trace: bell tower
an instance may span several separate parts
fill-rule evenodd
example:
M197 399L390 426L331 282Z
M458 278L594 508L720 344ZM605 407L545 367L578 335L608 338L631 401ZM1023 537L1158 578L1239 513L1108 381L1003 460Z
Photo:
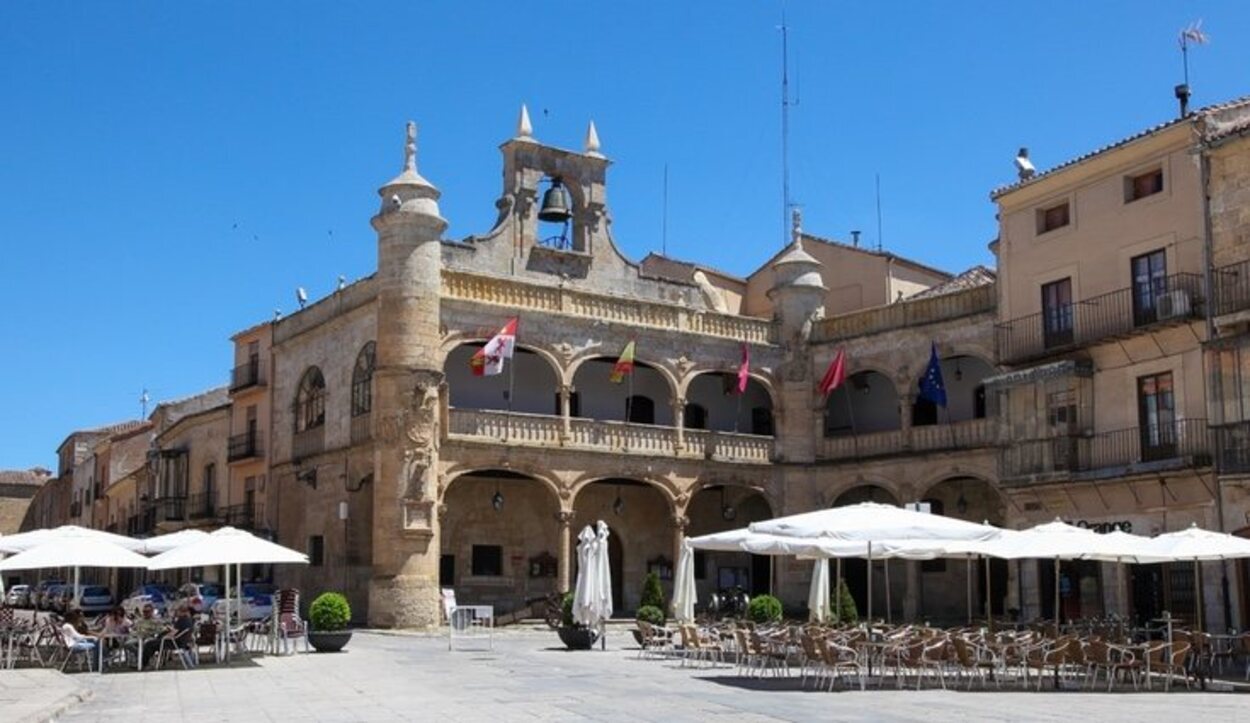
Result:
M374 467L373 575L369 590L369 624L381 627L431 627L439 623L438 561L439 557L438 518L435 510L439 433L439 400L445 389L439 356L441 237L447 226L438 208L439 191L416 171L416 125L408 122L402 173L380 188L381 207L372 220L378 243L376 356L373 429L375 438Z

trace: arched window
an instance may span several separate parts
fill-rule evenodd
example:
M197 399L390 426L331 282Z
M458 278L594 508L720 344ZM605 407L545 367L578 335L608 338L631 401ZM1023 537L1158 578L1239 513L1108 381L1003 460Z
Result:
M683 428L701 430L707 428L707 411L705 407L695 403L687 403L684 408L683 421Z
M295 407L295 421L297 433L323 426L325 422L325 400L326 390L324 378L319 368L311 367L304 373L298 388Z
M370 414L372 406L372 386L371 382L375 364L375 343L371 341L364 346L358 355L353 371L352 380L351 407L351 413L353 417Z

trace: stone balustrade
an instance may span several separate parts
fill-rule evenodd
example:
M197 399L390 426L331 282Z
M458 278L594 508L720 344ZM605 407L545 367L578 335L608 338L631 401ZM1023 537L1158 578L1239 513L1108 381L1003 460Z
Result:
M568 434L563 434L564 420L556 416L489 410L457 409L449 409L447 433L450 438L478 441L488 440L513 445L546 447L652 456L688 458L730 462L766 464L772 459L773 437L700 430L682 430L686 444L678 445L679 431L675 427L573 418L568 419Z
M989 284L938 296L928 297L860 310L830 317L817 322L813 329L812 338L813 342L832 342L920 325L934 323L992 311L996 308L996 286Z
M603 320L621 324L672 330L725 338L761 345L772 344L775 338L773 321L708 311L692 311L681 305L600 294L564 287L545 286L525 281L444 270L442 276L442 290L446 297L527 310Z
M984 418L880 432L821 439L819 458L830 460L868 458L915 452L930 452L981 448L992 446L996 443L997 420Z

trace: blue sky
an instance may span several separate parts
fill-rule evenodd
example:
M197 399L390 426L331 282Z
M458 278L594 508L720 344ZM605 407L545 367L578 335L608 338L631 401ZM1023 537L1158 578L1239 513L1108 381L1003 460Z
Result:
M314 298L331 291L339 274L356 279L373 269L375 189L401 168L403 121L420 123L420 171L441 188L451 238L486 230L493 219L501 172L497 145L512 134L519 103L528 102L540 141L577 148L592 117L610 159L609 198L617 244L635 260L661 245L662 168L669 166L668 252L742 274L751 270L781 245L779 2L610 3L549 1L527 5L504 3L7 2L0 5L0 139L0 217L4 273L0 288L0 468L54 465L54 449L70 430L137 416L143 387L157 400L182 396L225 382L233 332L295 307L294 288L303 285ZM1241 2L1103 2L789 2L792 73L798 103L792 113L792 194L811 233L845 239L854 228L875 244L874 176L881 174L885 248L953 271L992 261L985 245L996 235L989 190L1011 178L1014 150L1025 144L1044 168L1173 116L1180 73L1177 30L1200 17L1213 42L1190 55L1197 105L1250 94L1250 7Z

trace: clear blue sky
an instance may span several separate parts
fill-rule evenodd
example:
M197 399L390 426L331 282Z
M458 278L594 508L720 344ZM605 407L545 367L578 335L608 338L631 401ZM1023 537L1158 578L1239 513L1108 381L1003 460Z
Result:
M779 2L612 3L548 1L526 5L508 3L7 2L0 4L0 221L4 272L0 287L0 468L54 465L54 449L70 430L138 416L141 388L158 400L183 396L226 381L231 333L294 307L297 285L318 297L332 290L339 274L358 279L374 267L375 189L401 168L403 121L420 123L420 171L441 188L451 238L487 230L502 174L497 145L512 135L519 104L528 102L540 141L579 149L587 121L594 118L612 167L608 187L616 241L634 259L660 247L662 172L670 165L668 252L744 274L780 247ZM854 227L875 243L874 174L881 173L886 248L953 271L992 261L985 245L996 235L990 189L1011 178L1014 150L1028 144L1039 167L1047 167L1175 115L1172 88L1181 74L1176 32L1201 17L1212 42L1190 54L1197 105L1250 93L1250 6L1244 3L1108 1L1090 3L789 2L796 107L792 116L792 194L811 233L844 239Z

